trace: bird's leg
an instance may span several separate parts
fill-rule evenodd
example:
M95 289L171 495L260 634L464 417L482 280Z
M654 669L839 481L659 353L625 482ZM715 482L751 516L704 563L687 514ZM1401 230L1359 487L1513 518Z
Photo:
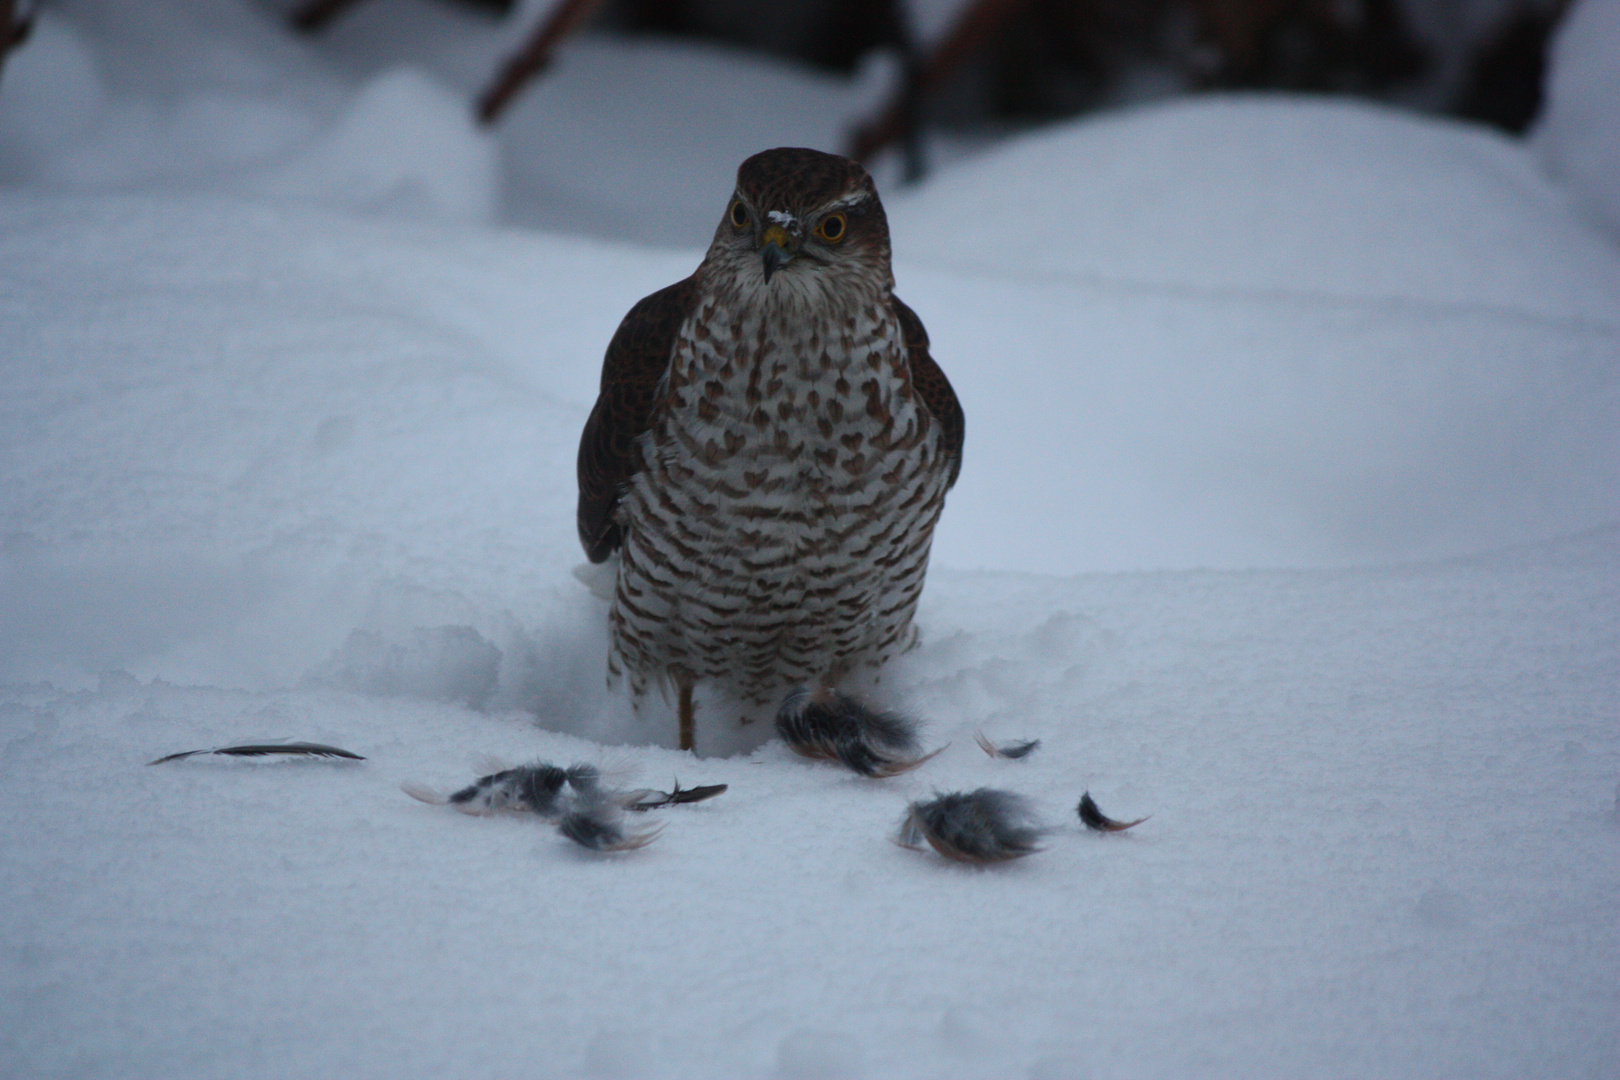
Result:
M695 749L695 725L693 695L693 680L689 674L679 669L671 671L677 687L677 707L679 730L679 750L688 751Z

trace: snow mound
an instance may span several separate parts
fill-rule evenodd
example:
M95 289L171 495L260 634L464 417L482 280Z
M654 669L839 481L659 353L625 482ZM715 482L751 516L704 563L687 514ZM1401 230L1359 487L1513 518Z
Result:
M495 136L477 129L463 98L414 68L391 68L359 84L337 112L310 99L328 97L321 79L313 80L314 91L257 92L211 83L174 90L153 86L109 92L101 70L106 62L71 23L42 17L36 38L6 70L5 94L0 94L0 179L81 192L147 190L158 187L229 190L260 197L311 202L351 211L426 221L481 223L491 220L499 204L500 158Z
M1315 564L1442 556L1597 526L1620 517L1620 254L1572 211L1521 146L1481 130L1341 102L1229 96L1145 108L1028 137L892 198L898 288L921 315L969 413L963 475L942 523L935 557L951 565L1019 568ZM1019 522L992 540L980 522Z
M387 697L405 697L460 704L473 709L485 708L497 689L503 652L471 626L416 627L406 643L390 642L374 631L354 630L343 646L310 674L310 683Z
M1508 311L1614 328L1620 320L1620 258L1573 214L1518 144L1488 131L1346 101L1237 96L1195 99L1138 109L1031 135L945 173L914 194L891 199L897 252L910 261L1009 275L1021 281L1092 280L1237 296L1258 294Z
M487 223L493 219L499 193L499 160L494 136L477 129L464 100L413 69L395 69L378 76L363 86L342 118L285 166L247 185L266 194L322 202L357 211L427 221Z
M348 93L343 82L313 64L265 13L244 5L166 3L127 8L89 4L42 11L27 45L8 58L0 100L0 182L56 191L247 190L262 176L282 168L331 125Z

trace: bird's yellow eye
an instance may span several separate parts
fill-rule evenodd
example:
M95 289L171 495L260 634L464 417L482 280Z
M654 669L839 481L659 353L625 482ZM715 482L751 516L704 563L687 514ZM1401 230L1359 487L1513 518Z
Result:
M815 231L818 238L831 243L837 243L845 236L847 222L844 215L840 213L835 213L829 215L820 222Z
M731 223L738 229L745 228L749 222L749 215L747 210L740 200L733 202L729 215Z

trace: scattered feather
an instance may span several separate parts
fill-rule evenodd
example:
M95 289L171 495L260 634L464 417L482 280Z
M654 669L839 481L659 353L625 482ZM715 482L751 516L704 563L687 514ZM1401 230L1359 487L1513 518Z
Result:
M978 732L975 737L977 743L985 753L994 758L1019 759L1026 757L1040 746L1040 739L1005 743L999 746L992 743L982 732Z
M447 796L421 785L410 783L400 785L406 794L421 801L437 805L450 805L464 813L485 816L503 812L528 813L557 822L560 833L590 850L602 852L628 851L647 845L659 829L627 830L623 825L624 796L602 786L600 769L591 764L577 764L566 769L544 761L494 772ZM688 795L677 786L677 793L656 793L669 801L696 801L689 798L675 800L675 795Z
M189 751L170 754L151 761L147 765L156 765L202 755L214 755L252 757L278 755L332 758L361 761L365 757L340 748L318 743L296 741L287 743L246 744Z
M408 781L401 784L401 790L406 794L419 801L433 805L447 805L448 797L444 794L436 790L415 782Z
M1080 819L1090 829L1101 832L1120 832L1131 828L1145 821L1146 817L1127 822L1123 822L1112 819L1103 814L1087 791L1082 796L1077 808Z
M599 768L591 764L578 763L565 770L565 777L569 785L576 790L583 793L596 790L601 780L601 773Z
M563 836L593 851L612 853L638 849L651 842L661 830L662 826L639 830L625 830L616 807L604 801L597 805L582 807L564 815L558 823L558 830Z
M814 691L799 689L788 695L779 709L776 720L777 731L792 750L805 757L837 761L866 777L889 777L914 769L944 748L919 756L915 723L897 712L874 710L856 698L833 690Z
M938 854L955 861L981 865L1008 861L1042 850L1036 845L1045 832L1026 798L1011 792L983 787L972 792L937 795L932 800L911 802L901 824L898 843L917 850L925 840Z
M448 796L448 802L464 813L479 815L487 815L503 812L530 812L544 816L556 814L558 799L568 778L567 770L547 763L538 763L533 765L516 767L487 775Z
M574 812L563 816L558 825L558 830L562 835L587 848L596 851L623 850L624 832L614 822L605 821L587 812Z
M643 812L666 806L700 802L724 793L728 788L727 784L704 785L692 788L682 788L677 780L672 791L666 792L650 789L640 789L627 793L621 797L621 803L627 811Z

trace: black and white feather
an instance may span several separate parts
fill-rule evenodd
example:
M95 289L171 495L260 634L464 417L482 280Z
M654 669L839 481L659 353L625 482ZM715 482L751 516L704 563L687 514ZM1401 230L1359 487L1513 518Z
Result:
M627 851L646 845L660 828L632 830L624 827L623 811L643 812L662 807L704 801L727 791L725 783L684 788L676 781L671 792L648 789L622 791L606 786L597 766L582 763L565 768L541 761L526 766L499 768L448 796L416 784L401 785L406 793L421 801L451 806L467 814L530 813L557 823L560 834L595 851Z
M402 784L403 791L423 802L450 805L467 814L530 813L557 823L559 833L588 849L601 852L629 851L649 844L661 828L629 829L624 825L625 795L602 785L600 771L593 765L579 763L566 769L543 761L491 773L447 796L416 784ZM629 793L641 801L646 792Z
M595 792L599 787L600 771L590 764L577 764L567 769L543 761L533 764L496 771L451 794L443 800L464 813L484 815L506 812L529 812L545 817L556 816L565 797L565 787L574 796Z
M623 793L619 798L624 809L636 812L643 812L668 806L693 803L707 800L725 792L728 788L727 784L704 785L684 789L676 779L672 791L666 792L653 789L639 789Z
M911 802L901 823L898 842L907 848L920 849L924 841L946 859L973 864L989 864L1009 861L1041 850L1038 844L1047 831L1040 822L1028 800L1012 792L984 787L973 791L937 795L931 800Z

